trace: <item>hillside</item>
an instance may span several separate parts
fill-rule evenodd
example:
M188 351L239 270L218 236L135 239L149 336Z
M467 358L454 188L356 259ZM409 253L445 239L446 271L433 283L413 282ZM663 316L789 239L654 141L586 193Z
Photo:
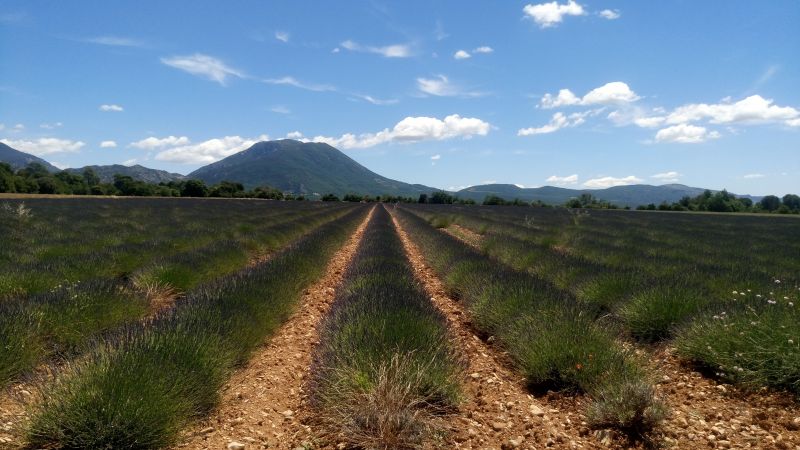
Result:
M18 170L24 168L31 163L38 163L43 165L51 172L57 172L60 170L45 160L35 156L15 149L1 142L0 143L0 162L9 163L14 170Z
M340 195L351 193L378 195L388 194L392 195L417 196L421 193L430 193L436 189L420 185L414 185L390 179L372 172L332 146L322 143L306 143L287 139L256 143L248 149L201 168L189 174L187 178L196 178L211 184L226 180L237 181L250 188L262 185L268 185L284 191L307 195L333 193Z
M71 173L82 174L85 169L92 169L98 175L102 182L113 182L114 175L118 174L129 176L137 180L156 184L187 179L187 177L176 173L172 173L162 170L152 169L139 165L130 166L118 165L92 165L79 168L74 168L66 169L66 171Z
M658 204L664 201L671 203L679 200L685 196L693 197L702 194L705 189L676 184L670 184L658 186L648 185L639 185L619 186L602 189L584 189L580 190L549 186L534 188L521 188L512 184L490 184L469 187L456 193L460 198L470 198L480 202L488 195L496 195L508 200L518 199L530 202L536 200L551 204L561 204L584 193L588 193L600 199L622 206L632 206L645 205L651 203ZM761 198L744 195L757 201Z

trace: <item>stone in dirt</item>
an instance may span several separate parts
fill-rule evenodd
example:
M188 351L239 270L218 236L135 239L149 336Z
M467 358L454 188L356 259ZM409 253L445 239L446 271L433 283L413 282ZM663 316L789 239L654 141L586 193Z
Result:
M228 444L227 447L228 450L244 450L245 448L245 444L234 441Z

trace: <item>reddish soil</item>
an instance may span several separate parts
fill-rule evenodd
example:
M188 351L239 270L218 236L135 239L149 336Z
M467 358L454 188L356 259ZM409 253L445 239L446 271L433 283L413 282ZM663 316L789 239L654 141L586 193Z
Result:
M602 446L582 422L580 399L555 396L552 402L545 399L537 399L528 393L522 378L513 372L510 359L503 351L492 344L490 337L486 342L479 338L471 325L469 315L462 304L450 297L442 282L428 265L416 246L395 219L397 227L413 268L435 305L446 316L456 348L467 358L467 377L463 387L465 398L457 413L445 419L447 428L443 448L589 448Z
M311 445L314 440L314 431L300 420L304 413L308 410L303 385L312 361L312 351L318 340L318 327L334 299L336 291L354 255L372 212L368 216L349 240L334 256L321 279L306 290L297 310L269 341L266 345L257 351L246 366L233 375L224 389L219 408L185 434L183 441L177 448L206 449L245 448L249 449L268 448L291 449Z
M463 227L457 224L453 223L448 228L444 229L447 233L453 236L475 248L479 248L482 240L483 236L469 229L470 228Z

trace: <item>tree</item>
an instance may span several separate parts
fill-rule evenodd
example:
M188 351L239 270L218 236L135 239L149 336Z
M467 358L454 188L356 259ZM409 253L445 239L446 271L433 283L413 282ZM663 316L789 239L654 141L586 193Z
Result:
M94 170L90 168L86 168L83 172L83 178L88 186L91 188L92 187L99 185L101 181L99 176L96 174Z
M206 197L208 194L208 189L206 185L202 180L191 179L186 181L180 189L180 193L181 197Z
M428 197L428 195L423 193L424 194L420 194L418 199L418 203L422 204L427 203Z
M324 201L339 201L340 199L335 194L331 193L324 195L321 200Z
M435 191L431 196L428 203L437 204L452 204L454 201L454 197L451 195L443 191Z
M800 211L800 196L793 194L786 194L782 199L783 204L792 211Z
M212 186L209 190L209 197L222 197L226 198L243 197L244 195L244 186L240 183L228 181L222 181L217 184Z
M770 195L763 197L759 203L762 209L771 212L777 210L781 205L781 199L774 195Z

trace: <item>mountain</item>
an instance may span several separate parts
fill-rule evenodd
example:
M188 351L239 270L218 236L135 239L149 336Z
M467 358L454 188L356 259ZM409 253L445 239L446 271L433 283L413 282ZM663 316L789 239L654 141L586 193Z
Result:
M305 143L294 140L259 141L248 149L201 168L189 174L188 178L200 179L211 185L225 180L241 182L247 189L262 185L268 185L284 191L299 194L323 194L331 193L342 195L349 193L376 195L390 194L415 197L422 193L429 193L437 189L425 186L405 183L387 178L372 172L332 146L322 143Z
M27 153L19 151L1 142L0 143L0 162L9 163L14 170L18 170L24 168L31 163L39 163L46 167L49 172L57 172L60 170L45 160Z
M591 194L597 198L621 206L629 206L633 207L652 203L658 204L664 201L671 203L679 200L685 196L694 197L703 193L705 189L676 184L670 184L657 186L649 185L637 185L619 186L602 189L584 189L580 190L549 186L534 188L521 188L512 184L489 184L469 187L455 193L462 198L470 198L480 202L488 195L496 195L507 200L520 199L528 202L538 200L550 204L562 204L585 193ZM761 198L747 195L741 195L757 201Z
M163 182L177 181L187 179L186 176L161 170L152 169L139 165L128 166L120 165L93 165L80 168L74 168L66 169L67 172L78 174L82 174L85 169L92 169L98 176L102 182L109 183L114 182L114 175L118 174L130 176L136 180L157 184Z

